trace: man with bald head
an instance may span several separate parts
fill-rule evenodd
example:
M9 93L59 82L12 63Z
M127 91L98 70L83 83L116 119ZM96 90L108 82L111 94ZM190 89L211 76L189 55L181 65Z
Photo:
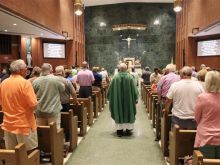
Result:
M58 129L60 128L61 118L61 111L62 107L61 103L60 98L61 93L63 93L65 89L65 86L63 82L57 77L52 74L53 69L51 64L47 63L44 63L41 67L42 72L40 77L34 80L32 84L35 92L37 96L38 102L37 111L36 109L37 124L43 126L49 125L52 122L56 122L57 127Z
M133 77L127 70L127 66L125 63L121 63L119 67L120 71L113 78L109 87L108 93L107 95L110 102L109 107L111 114L112 119L115 121L117 132L118 137L125 136L129 136L133 133L131 132L134 128L134 126L136 111L136 104L138 100L138 93L137 88L134 82Z
M55 74L60 80L61 81L64 83L65 87L65 91L60 94L60 98L62 106L62 110L60 111L65 112L69 112L70 106L70 102L69 104L70 97L72 97L74 102L74 103L78 104L77 99L76 92L70 80L69 80L65 78L64 79L65 74L64 67L60 65L55 68Z
M79 92L79 96L82 98L86 98L90 96L92 96L92 84L94 83L95 79L93 75L92 70L91 72L88 68L88 64L85 60L82 64L82 69L78 72L77 77L77 83L78 83L80 87Z
M180 129L196 129L196 123L194 119L194 108L196 100L199 94L200 94L205 91L204 90L201 84L197 81L191 79L192 73L192 68L188 66L184 66L186 67L183 67L180 73L181 79L180 81L176 82L173 83L169 89L167 95L166 94L167 99L165 105L165 111L169 111L169 109L171 105L171 103L173 103L172 114L172 125L176 124L180 126Z

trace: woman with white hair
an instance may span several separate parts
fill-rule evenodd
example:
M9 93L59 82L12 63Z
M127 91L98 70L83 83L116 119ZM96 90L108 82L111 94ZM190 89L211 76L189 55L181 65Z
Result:
M220 73L217 71L211 71L206 74L205 81L206 93L200 94L198 97L195 108L195 117L197 124L197 130L195 142L195 147L199 149L203 154L206 158L220 159L220 121L219 123L220 115L220 103L219 105L220 97Z

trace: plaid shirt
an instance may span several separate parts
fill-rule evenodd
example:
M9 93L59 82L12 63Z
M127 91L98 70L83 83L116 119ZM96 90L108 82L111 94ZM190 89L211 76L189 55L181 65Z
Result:
M158 83L157 90L157 91L161 96L162 97L166 97L166 96L171 85L171 84L180 80L180 76L175 74L174 72L170 72L170 73L162 77Z

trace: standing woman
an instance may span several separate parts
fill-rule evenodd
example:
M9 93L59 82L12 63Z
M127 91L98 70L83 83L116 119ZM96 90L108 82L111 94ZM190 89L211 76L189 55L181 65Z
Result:
M207 158L220 159L220 105L219 103L220 99L220 73L217 71L211 71L206 74L205 81L206 93L203 93L199 95L196 103L195 110L195 119L197 123L197 131L196 136L195 143L194 147L197 148L202 152L205 158Z

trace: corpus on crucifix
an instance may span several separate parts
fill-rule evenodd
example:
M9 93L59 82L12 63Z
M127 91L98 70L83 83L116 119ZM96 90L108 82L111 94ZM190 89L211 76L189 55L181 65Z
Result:
M131 42L132 40L136 40L137 39L133 39L129 37L125 39L121 39L127 41L128 43L128 49L130 49Z

